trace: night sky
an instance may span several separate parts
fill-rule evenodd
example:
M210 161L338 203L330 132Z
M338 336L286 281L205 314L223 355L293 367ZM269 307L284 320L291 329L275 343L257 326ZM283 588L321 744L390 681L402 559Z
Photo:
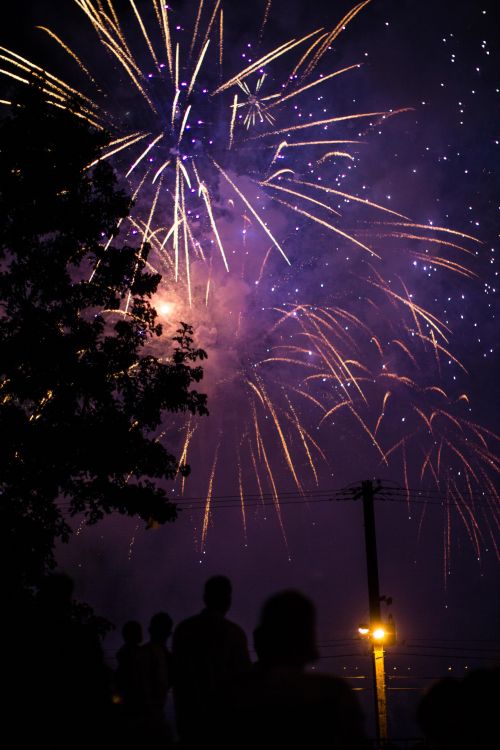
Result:
M319 668L347 675L369 675L369 662L354 634L368 610L361 505L336 498L334 491L373 476L403 487L402 461L383 466L354 420L328 420L315 434L328 460L318 462L319 487L335 499L321 502L313 497L282 506L282 530L275 509L248 502L245 530L239 505L239 476L248 495L257 494L244 444L248 406L239 380L242 372L256 372L284 413L284 397L300 384L293 365L260 364L288 340L288 328L269 334L277 318L271 308L298 305L342 306L378 332L400 323L401 311L373 296L359 280L364 268L349 244L333 241L325 229L261 200L292 262L290 269L275 256L259 271L270 243L240 217L244 211L225 211L230 193L221 178L218 219L222 239L237 250L229 276L214 263L213 281L218 289L211 307L182 308L209 354L205 382L211 414L200 427L190 456L192 474L185 495L205 498L216 446L220 445L214 485L213 514L202 546L202 510L187 506L174 526L148 531L132 520L113 517L90 529L81 525L69 546L60 551L61 566L77 579L77 594L118 625L133 617L146 624L152 612L166 608L176 622L199 609L203 580L220 572L232 577L235 592L232 616L251 634L260 605L268 594L287 587L301 588L318 607ZM447 227L476 237L482 244L467 242L467 263L477 276L467 278L408 259L409 240L382 237L384 216L342 203L345 229L389 256L385 278L402 276L415 299L451 328L448 347L469 373L442 357L439 386L456 394L452 412L500 434L498 320L498 256L499 51L492 3L372 0L340 35L322 61L321 73L362 62L360 68L321 87L324 102L308 93L293 118L330 114L409 109L391 118L338 127L336 138L363 137L354 159L329 161L330 184L410 217L414 223ZM480 504L471 511L481 531L477 551L457 513L448 526L440 503L409 500L401 493L376 504L382 594L391 596L400 639L388 657L388 673L406 676L389 684L413 689L389 692L390 718L400 734L416 731L407 715L421 687L437 676L494 662L500 642L500 606L493 512ZM1 27L0 42L72 82L74 67L34 25L46 25L64 37L108 87L114 76L84 17L70 0L55 5L41 0L11 6L9 25ZM274 0L262 41L262 52L321 25L330 28L352 7L347 3ZM225 18L228 49L236 57L255 41L264 1L245 4L230 3ZM401 424L420 402L410 388L388 420L386 448L397 441ZM420 432L406 447L408 485L414 488L420 475ZM271 448L279 492L297 492L277 444ZM231 173L251 174L250 161L260 169L262 158L248 141ZM432 358L423 360L415 347L417 378L422 388L432 382ZM117 110L133 109L136 98L116 90L105 106ZM313 408L299 399L296 409L302 423L315 430L319 421ZM315 487L303 455L296 463L306 493ZM179 311L179 294L165 286L158 303L173 301ZM363 333L354 332L367 365L376 366L373 353L365 353ZM386 365L401 371L404 355L391 353ZM231 508L216 507L219 495L235 495ZM182 444L179 424L168 435L176 449ZM262 430L271 447L274 428L269 417ZM366 310L366 295L380 306L376 314ZM191 6L186 2L173 5L187 17ZM147 213L146 200L136 204L137 215ZM116 7L129 17L128 2L116 2ZM380 407L366 408L372 425ZM205 271L193 266L194 286ZM215 138L220 138L225 121L214 126ZM106 644L111 654L115 648L116 634ZM326 386L313 393L327 400ZM433 486L428 472L421 486ZM166 316L167 332L174 323ZM303 164L302 175L312 176Z

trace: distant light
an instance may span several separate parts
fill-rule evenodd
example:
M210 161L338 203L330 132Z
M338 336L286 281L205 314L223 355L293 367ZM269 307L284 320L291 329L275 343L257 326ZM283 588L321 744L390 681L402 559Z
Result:
M380 641L384 639L386 634L385 630L381 627L377 627L372 633L372 638L377 641Z

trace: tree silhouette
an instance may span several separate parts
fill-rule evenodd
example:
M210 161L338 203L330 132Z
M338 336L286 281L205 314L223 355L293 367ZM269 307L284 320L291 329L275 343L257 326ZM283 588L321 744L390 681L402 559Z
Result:
M93 522L114 511L162 523L176 519L176 507L167 497L162 481L187 472L154 436L166 411L188 411L200 415L207 414L206 396L190 388L204 376L198 363L207 353L193 347L192 328L182 322L167 361L160 360L148 350L148 342L162 334L150 301L161 277L145 270L149 247L138 249L117 243L118 221L127 215L130 203L107 163L97 161L107 136L88 125L78 102L66 102L66 110L45 104L40 83L16 93L11 115L0 122L0 545L2 562L23 586L33 585L54 563L53 551L56 540L68 541L71 531L63 506ZM103 245L110 235L115 237L107 251Z

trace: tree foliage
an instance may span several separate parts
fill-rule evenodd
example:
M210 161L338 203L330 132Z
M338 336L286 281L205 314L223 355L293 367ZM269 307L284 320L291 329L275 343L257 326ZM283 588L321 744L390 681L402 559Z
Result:
M149 247L136 248L118 244L118 221L129 213L130 200L117 186L115 175L107 163L96 162L107 137L86 124L76 103L68 103L67 111L48 106L35 85L26 92L18 95L10 116L0 122L0 492L2 554L23 574L25 584L31 584L52 564L55 540L68 540L70 530L64 508L71 514L84 513L91 523L114 511L161 523L175 519L177 507L168 500L162 482L188 470L154 438L166 412L187 411L200 415L207 414L206 396L191 387L202 379L204 351L193 347L191 326L182 323L167 361L152 355L149 344L162 333L151 300L161 277L145 270ZM115 240L106 251L104 241L112 234Z

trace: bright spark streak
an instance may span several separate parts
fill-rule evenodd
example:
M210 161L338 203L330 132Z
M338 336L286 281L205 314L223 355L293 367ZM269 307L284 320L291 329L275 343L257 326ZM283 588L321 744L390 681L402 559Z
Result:
M161 178L154 198L151 207L148 219L143 232L141 247L138 256L138 261L135 267L133 277L135 278L139 265L139 259L141 261L144 244L147 240L150 230L151 223L153 218L162 184L162 178ZM130 289L125 307L125 311L127 312L132 298L132 289Z
M378 434L377 433L384 416L385 416L385 412L388 400L391 395L391 391L386 391L383 400L381 411L377 421L376 426L374 431L374 435Z
M441 321L436 316L417 305L410 300L403 297L394 292L390 289L368 279L367 282L378 288L382 289L384 291L389 295L401 302L412 310L415 314L419 315L448 343L447 339L440 327L441 325L446 331L450 332L450 329Z
M361 248L367 252L373 257L382 258L373 249L357 240L357 239L336 227L314 215L287 202L277 198L273 199L295 212L305 216L315 222L329 229L335 233L338 234Z
M264 29L268 20L270 9L272 4L272 0L266 0L266 6L264 11L262 23L260 28L258 37L261 41L264 30Z
M188 172L187 171L183 163L179 160L178 164L182 172L189 189L191 189L191 183Z
M220 444L220 440L215 451L214 459L210 475L205 505L205 509L202 530L201 547L201 551L204 551L210 518L211 505L213 489L213 485L216 469Z
M152 134L150 133L144 133L139 135L135 134L126 136L115 141L110 143L109 145L123 141L127 139L131 139L108 152L107 152L89 164L86 168L88 169L105 159L109 158L119 152L131 146L141 140L142 140Z
M281 246L258 214L248 200L218 163L214 159L210 159L214 164L239 197L240 197L252 214L257 220L266 233L282 255L288 265L292 265Z
M438 238L433 238L422 235L417 235L405 232L391 232L389 233L377 233L377 236L384 237L392 237L402 239L407 239L421 241L419 242L426 241L425 242L438 244L442 246L455 248L469 255L474 256L474 252L458 244Z
M176 44L175 57L175 89L178 90L179 88L179 43Z
M227 273L229 268L224 250L213 215L209 192L205 184L200 179L196 168L193 163L199 186L199 191L203 198L205 203L211 226L219 248Z
M375 446L379 452L385 464L388 465L385 455L375 436L370 430L364 421L356 411L350 402L348 406L350 410L359 422L364 430L369 436Z
M242 515L242 519L244 535L245 544L247 540L247 533L246 512L244 498L243 483L242 476L241 461L240 456L238 450L238 460L237 458L238 472L239 491L240 499L240 506Z
M44 82L62 95L56 98L67 98L68 92L75 95L91 107L96 109L96 105L92 100L77 89L72 87L43 68L7 48L0 46L0 50L8 54L0 56L0 58L25 71L30 72L35 71L40 74L40 77L45 78ZM10 72L2 70L1 72L16 79L24 83L30 83L27 80L16 76ZM55 97L57 96L52 92L41 89L45 92ZM92 114L97 117L97 112Z
M177 105L180 93L180 91L177 87L176 92L176 93L173 99L171 115L171 125L173 131L174 126L176 110L177 110Z
M135 168L156 144L158 142L163 138L164 134L162 133L153 140L147 147L144 151L132 165L127 172L125 176L128 177L132 172Z
M73 58L81 69L94 84L96 83L89 71L81 60L71 48L59 37L51 30L49 28L42 26L37 26L34 28L45 32L59 44L65 52Z
M256 139L260 139L272 135L272 136L318 126L323 126L331 123L358 119L363 118L380 116L384 118L408 111L412 111L412 108L401 108L397 110L362 113L347 115L304 123L298 125L290 126L273 131L269 131L253 137Z
M322 145L345 144L363 144L363 141L355 140L312 140L314 141L290 142L284 141L281 143L279 148L288 147L288 148L297 147L305 147L313 145Z
M180 175L179 160L177 157L176 162L175 194L174 199L174 223L173 227L174 231L174 237L173 241L175 260L175 281L178 282L179 270L179 234L178 230L179 226L179 205L180 183Z
M274 179L279 176L283 174L290 174L294 175L295 174L294 170L293 170L289 168L283 168L275 172L263 181L258 183L259 184L263 186L267 185L269 183Z
M458 449L458 448L445 438L444 437L444 441L453 452L460 458L462 462L464 467L466 467L471 474L477 482L479 481L477 476L472 468L471 464L465 457ZM446 416L451 417L446 412L440 412Z
M119 19L111 0L108 0L108 5L111 11L112 19L106 14L101 12L102 17L105 19L116 34L122 44L122 48L126 51L130 60L135 63L132 53L127 43L120 25Z
M265 55L241 71L216 89L212 95L218 94L247 77L257 69L266 65L278 57L288 52L295 47L321 31L316 30L298 40L293 39L281 45Z
M333 72L325 76L321 77L310 83L282 97L276 102L268 106L271 108L283 103L283 102L300 94L307 90L335 77L356 68L360 68L361 64L358 63Z
M190 95L192 90L204 58L210 42L210 40L208 39L200 54L189 85L187 92L187 98Z
M328 32L324 32L312 43L302 56L295 66L291 72L285 85L288 85L290 81L295 79L296 74L309 55L312 54L313 50L328 36Z
M264 496L261 483L254 451L251 443L249 439L250 451L251 457L254 470L254 475L257 482L258 487L261 500L262 504L264 501Z
M233 143L234 133L234 129L235 121L238 105L238 97L237 92L234 96L233 103L231 108L232 110L232 114L230 123L229 140L229 148L231 148Z
M424 229L434 232L444 232L450 234L459 236L465 239L468 239L479 244L484 244L482 241L475 237L460 231L454 230L444 227L424 224L401 222L386 222L387 225L394 226L403 226L401 227Z
M164 2L160 1L159 3L162 15L163 27L164 38L167 54L167 58L169 70L171 77L173 73L173 59L171 38L169 22L168 17L168 10Z
M160 167L155 174L152 181L153 184L166 167L171 163L171 159L167 159Z
M303 491L295 470L286 439L283 432L279 421L272 403L263 386L262 382L259 382L260 389L253 382L246 380L247 384L255 391L261 401L267 408L272 418L279 436L285 458L291 473L293 477L299 492Z
M178 227L183 223L183 218L178 218L172 225L168 231L159 249L161 253L164 249L166 244L172 235L175 237L175 232L178 231Z
M269 462L262 437L261 436L256 413L255 405L253 405L254 426L255 430L258 453L260 460L263 458L267 471L270 484L272 488L274 505L281 531L286 545L288 546L286 534L281 513L281 508L279 502L279 498L274 478Z
M347 199L350 201L361 203L384 212L396 215L405 220L406 217L386 207L363 198L360 198L354 195L340 191L330 187L300 180L295 180L296 183L329 193L334 194Z
M400 347L410 359L416 368L418 368L418 364L416 359L408 347L401 341L393 338L392 343L393 343Z
M223 44L224 36L224 23L223 8L221 8L219 17L220 21L219 26L219 65L220 75L222 78L223 62L223 54L224 48Z
M191 57L198 33L200 20L203 8L204 0L200 0L198 5L197 14L194 26L193 31L189 52L189 57Z
M115 26L111 23L109 18L103 13L103 18L109 22L111 27L117 35L122 46L118 44L106 27L101 21L99 13L90 2L82 2L75 0L76 4L80 7L87 16L97 33L99 37L104 36L107 38L108 42L101 38L101 42L107 46L120 61L130 75L128 68L123 62L125 58L129 66L133 68L139 76L142 76L142 72L132 55L121 33L119 26Z
M149 173L148 169L134 192L132 196L132 201L136 201L135 200L145 182ZM101 258L96 263L94 268L90 274L89 281L92 282L95 274L101 263ZM104 250L107 251L109 248L115 236L111 235L104 246ZM124 219L121 217L117 223L117 229L119 229Z
M159 70L159 64L150 39L143 22L139 12L135 4L134 0L129 0L135 14L138 22L151 54L155 64Z
M118 51L110 44L106 40L102 39L102 44L106 46L119 61L126 71L132 81L151 109L156 114L158 114L156 108L147 94L144 88L133 72L131 67L124 57L122 53Z
M210 20L207 27L202 47L205 46L212 30L213 25L220 5L220 0L217 0L214 7Z
M443 267L464 277L469 278L478 278L478 274L477 274L463 265L445 258L441 258L441 257L424 253L412 252L412 255L416 258L426 263L438 266Z
M341 408L345 406L349 406L352 402L349 400L345 400L343 401L338 403L328 410L321 419L318 425L319 426L328 418L334 413Z
M413 408L415 412L419 415L426 425L430 433L432 434L433 430L432 428L432 424L428 418L425 414L421 409L414 405Z
M371 0L364 0L364 2L360 2L347 13L328 35L324 40L320 48L316 52L314 58L309 62L308 66L302 76L304 79L314 69L323 55L329 48L333 42L346 26L362 9Z
M366 398L358 382L358 378L355 377L348 367L346 362L321 329L318 323L323 323L322 319L313 312L302 307L302 309L306 312L308 321L311 322L319 337L325 346L327 351L331 353L340 368L341 372L344 371L348 379L353 382L361 397L366 403ZM329 359L325 354L322 348L318 347L315 342L316 350L323 360L338 382L340 386L348 396L349 400L351 398L336 368L333 367Z
M272 184L266 180L265 182L260 182L258 184L291 194L296 196L321 207L338 216L341 216L340 212L328 205L311 197L301 193L279 185ZM281 172L288 171L292 171L290 170L281 170ZM275 175L274 175L268 179L271 180ZM275 174L279 174L279 172Z
M304 429L301 424L297 414L291 402L287 397L287 401L291 412L293 416L292 422L295 426L299 434L305 450L311 470L313 474L315 481L316 485L319 486L319 481L317 472L306 438L306 433Z
M188 297L189 307L192 307L192 295L190 271L190 264L189 249L187 229L187 225L188 223L186 218L185 205L184 185L182 182L181 187L181 200L182 214L184 218L183 225L183 237L185 257L186 273L186 279L188 291Z
M373 336L372 336L370 340L374 343L381 357L383 356L383 350L377 337Z
M330 151L323 155L316 163L319 165L323 163L328 159L334 157L344 157L354 161L354 157L350 154L346 152L336 151Z
M191 105L188 105L184 114L184 115L180 130L177 143L180 144L187 122L191 108Z
M442 352L453 361L468 375L468 372L462 363L448 350L444 347L435 339L434 334L431 328L431 337L427 337L422 333L414 332L418 337L425 341L429 343L436 349Z

